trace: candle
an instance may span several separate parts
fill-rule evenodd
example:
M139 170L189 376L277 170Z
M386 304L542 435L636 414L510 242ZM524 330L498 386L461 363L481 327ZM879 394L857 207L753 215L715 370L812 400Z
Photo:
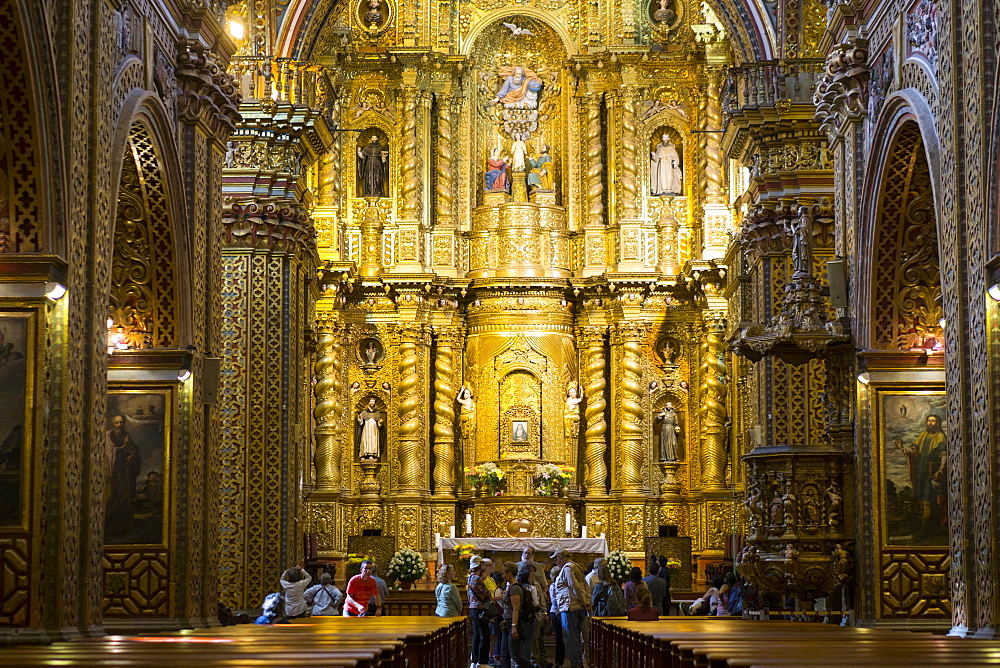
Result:
M586 538L588 537L587 532L587 526L582 524L581 529L581 536L582 538Z
M434 535L434 541L435 547L440 547L441 541L441 535L439 532L435 532Z
M471 536L472 532L472 515L468 513L465 516L466 531L467 535Z
M456 535L456 528L454 525L450 525L450 537L455 539Z
M565 531L568 535L571 532L572 528L571 516L569 512L566 512L565 517Z

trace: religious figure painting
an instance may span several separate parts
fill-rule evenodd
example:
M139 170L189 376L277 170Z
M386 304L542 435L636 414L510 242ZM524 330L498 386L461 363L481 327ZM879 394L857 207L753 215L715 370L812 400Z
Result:
M528 421L514 420L511 424L511 439L512 443L528 443Z
M28 312L0 312L0 526L21 526L23 522L24 497L25 431L25 422L28 394L28 346L32 314Z
M357 149L357 192L360 197L386 197L389 173L389 153L388 144L379 129L374 131L361 133L361 144Z
M163 543L164 507L165 492L168 488L166 471L169 431L169 389L114 389L109 391L105 440L105 545L155 545Z
M947 546L949 541L947 503L947 478L946 407L944 391L903 392L881 391L879 404L882 432L884 543L896 546Z

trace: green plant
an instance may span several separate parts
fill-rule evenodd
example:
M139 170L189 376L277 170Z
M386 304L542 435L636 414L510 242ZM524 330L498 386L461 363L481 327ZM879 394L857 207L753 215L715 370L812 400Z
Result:
M387 575L391 580L410 581L414 581L426 576L428 572L423 557L417 552L407 547L396 552L390 561Z
M615 550L610 553L607 559L607 566L612 576L616 582L621 583L628 579L629 573L632 567L632 562L623 551Z

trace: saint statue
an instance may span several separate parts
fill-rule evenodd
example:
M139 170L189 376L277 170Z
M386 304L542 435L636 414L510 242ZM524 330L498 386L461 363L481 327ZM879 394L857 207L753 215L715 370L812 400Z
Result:
M368 145L364 148L357 149L357 178L360 192L363 197L386 197L386 185L388 178L388 149L380 144L378 136L373 134Z
M456 400L462 406L460 417L460 434L462 438L470 441L474 439L476 420L475 422L476 404L472 392L467 386L463 386L459 392Z
M564 423L565 437L568 447L573 447L577 442L579 435L580 411L580 404L583 398L578 385L575 381L571 381L568 386L564 416Z
M383 22L383 15L380 9L380 0L368 0L369 10L365 13L364 18L365 23L370 27L379 27Z
M511 166L514 171L526 171L526 158L527 148L525 142L519 138L512 142L511 149L512 158L511 159Z
M655 419L661 423L660 428L660 460L667 462L678 461L677 442L677 437L681 430L676 413L671 402L667 402Z
M553 162L549 153L550 149L549 145L543 144L539 156L535 158L529 158L529 164L530 170L526 180L529 188L543 192L552 192L554 188Z
M683 174L679 154L668 134L664 133L661 137L661 141L651 154L650 169L650 187L652 195L677 195L682 193L683 187Z
M509 183L507 171L509 166L500 154L500 146L492 148L490 159L489 157L487 164L488 169L485 175L485 191L498 191L505 192L509 191Z
M500 68L500 76L504 78L504 82L490 104L501 104L507 109L538 109L538 96L543 86L543 82L533 71L522 66L507 66Z
M811 232L811 222L807 207L799 207L798 216L792 225L792 255L794 274L807 275L812 275L812 256L810 240Z
M377 409L375 397L370 397L367 405L358 413L356 428L356 440L359 445L360 459L379 459L385 436L385 420L383 414Z
M368 345L365 349L364 353L366 359L365 366L372 367L376 366L376 361L378 353L378 350L372 341L369 341Z

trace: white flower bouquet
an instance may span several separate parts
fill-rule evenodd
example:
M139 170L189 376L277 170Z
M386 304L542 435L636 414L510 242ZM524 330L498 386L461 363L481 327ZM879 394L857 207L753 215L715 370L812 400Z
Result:
M393 580L407 581L411 582L422 578L426 576L428 572L423 557L417 552L407 547L396 552L390 561L387 576Z
M613 578L619 583L623 582L629 577L629 573L632 567L632 562L623 551L615 550L610 553L607 559L607 566Z

